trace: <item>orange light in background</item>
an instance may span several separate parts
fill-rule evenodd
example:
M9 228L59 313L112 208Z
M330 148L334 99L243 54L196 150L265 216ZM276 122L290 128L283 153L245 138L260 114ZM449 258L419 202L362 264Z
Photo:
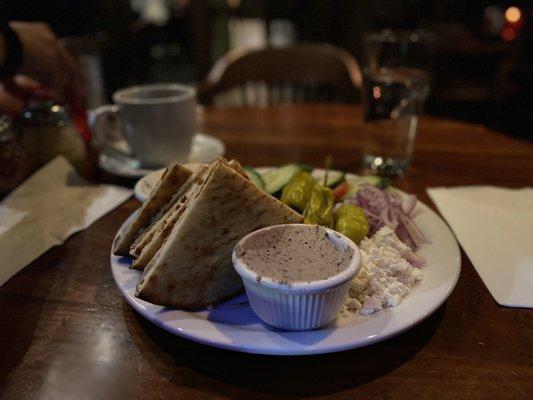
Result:
M239 7L241 3L241 0L227 0L227 4L229 8L231 8L235 9Z
M372 91L372 94L375 99L379 99L381 96L381 91L380 87L376 86L375 86Z
M515 39L517 35L516 31L512 28L510 27L506 27L502 30L501 34L502 38L506 41L511 41Z
M512 6L507 8L504 15L506 23L504 28L502 29L501 34L502 39L509 42L514 40L518 38L521 29L524 23L523 21L522 12L517 6Z
M507 8L505 12L505 19L510 23L514 23L518 22L522 18L522 14L520 9L517 7L512 6L512 7Z

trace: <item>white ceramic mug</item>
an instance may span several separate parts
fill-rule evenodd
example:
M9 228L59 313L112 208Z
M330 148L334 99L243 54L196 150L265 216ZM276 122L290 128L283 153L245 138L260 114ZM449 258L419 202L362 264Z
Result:
M89 111L88 118L89 125L95 136L101 136L98 132L98 121L101 116L112 114L116 114L122 127L123 135L134 155L146 167L162 167L173 161L187 162L191 150L192 140L196 132L196 90L192 87L179 84L150 84L130 87L116 91L113 95L114 104L101 106L93 110Z

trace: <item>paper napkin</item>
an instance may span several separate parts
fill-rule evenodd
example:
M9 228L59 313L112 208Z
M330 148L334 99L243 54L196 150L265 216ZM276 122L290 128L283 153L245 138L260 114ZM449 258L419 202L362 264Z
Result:
M29 178L0 203L0 286L27 265L53 246L62 244L69 236L88 227L98 219L122 203L132 195L130 190L110 185L91 185L81 177L64 157L56 157Z
M443 188L428 188L427 192L450 226L473 265L491 294L499 304L512 307L533 307L533 188L509 189L490 186L471 186L469 187Z

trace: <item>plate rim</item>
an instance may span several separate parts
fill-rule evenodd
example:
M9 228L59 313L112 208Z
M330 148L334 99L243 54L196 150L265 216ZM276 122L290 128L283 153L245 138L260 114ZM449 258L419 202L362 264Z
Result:
M394 329L382 335L378 334L355 341L349 341L336 345L302 347L297 349L293 348L288 348L252 346L243 346L233 342L227 343L194 332L190 332L182 328L176 329L161 319L158 315L142 305L143 301L132 296L121 283L117 268L121 256L110 255L111 268L115 282L123 296L131 307L151 322L173 334L198 343L227 350L266 355L280 355L297 356L338 352L363 347L386 340L402 333L421 323L435 312L450 296L457 284L461 270L461 258L459 244L446 222L433 210L423 202L419 201L421 208L437 219L451 239L454 254L450 254L450 259L455 271L453 278L449 283L441 298L433 303L427 310L409 321L399 329ZM128 217L117 231L117 235L129 222L135 216L136 210ZM394 313L395 307L380 311L380 313ZM215 326L224 324L211 321L205 321ZM265 171L275 167L257 167ZM332 329L334 333L343 327ZM306 331L295 333L298 334L306 334ZM191 313L186 311L175 310L180 312ZM275 330L265 332L277 332Z

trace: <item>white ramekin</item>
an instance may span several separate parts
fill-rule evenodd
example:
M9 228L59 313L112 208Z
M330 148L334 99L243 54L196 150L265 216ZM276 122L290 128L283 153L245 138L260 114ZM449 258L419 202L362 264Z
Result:
M266 323L280 329L287 330L311 330L327 324L334 319L345 301L351 281L359 271L361 262L360 252L356 244L344 235L330 229L326 228L328 236L336 248L343 249L348 246L353 249L354 255L348 267L342 272L327 279L317 281L292 283L291 285L281 284L263 275L259 280L256 273L250 269L237 255L234 247L232 258L235 269L242 279L251 306L255 313ZM297 224L289 224L287 225L276 225L258 230L242 238L236 247L244 243L251 235L263 235L270 230L303 227L313 229L313 225Z

